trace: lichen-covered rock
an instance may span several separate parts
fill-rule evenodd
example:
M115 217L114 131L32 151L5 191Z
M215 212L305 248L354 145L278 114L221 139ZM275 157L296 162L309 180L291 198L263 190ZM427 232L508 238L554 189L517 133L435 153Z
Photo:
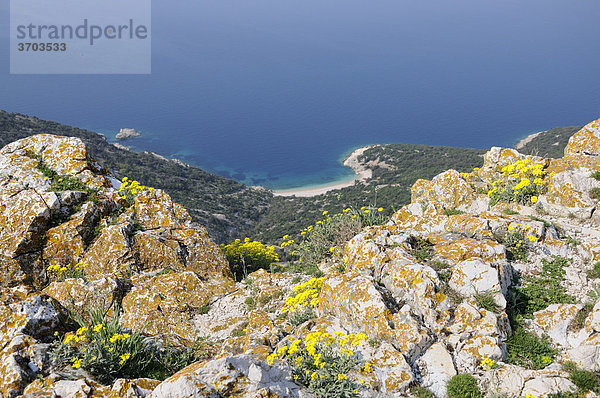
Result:
M192 321L197 312L204 306L231 292L235 289L234 281L225 279L204 281L191 271L184 272L171 272L166 274L154 276L149 279L142 277L132 279L133 287L123 300L123 314L121 320L124 325L133 329L143 331L152 335L172 335L192 341L196 338Z
M487 293L492 294L497 305L503 308L507 305L503 292L507 290L507 286L502 286L501 281L506 278L500 278L497 269L482 261L477 259L470 259L459 263L453 269L452 276L449 283L450 287L464 296L471 297L479 293Z
M123 287L119 285L118 281L109 277L105 277L91 281L86 281L81 278L73 278L60 282L53 282L43 290L43 293L55 299L64 307L73 313L82 315L91 308L108 309L119 302Z
M565 156L570 155L600 156L600 118L590 123L585 126L571 137L564 151Z
M470 204L476 197L475 191L465 180L461 178L458 172L454 170L449 170L434 177L431 181L423 180L417 180L411 189L411 202L414 203L435 203L439 204L445 208L453 208L457 209L464 208Z
M218 359L203 363L198 362L183 369L157 386L151 395L152 398L178 398L220 396L232 396L244 398L259 397L299 397L300 387L291 382L291 375L289 370L269 365L248 355L238 355L227 358Z
M47 340L54 332L62 329L66 317L56 305L49 296L29 295L27 289L14 288L10 289L2 288L0 294L0 395L10 397L19 395L23 389L35 376L35 369L40 365L34 358L38 340Z
M371 357L375 370L375 374L381 386L382 392L388 396L393 397L400 397L405 396L407 388L414 379L414 376L410 366L402 354L390 344L384 342Z
M435 291L439 281L436 272L430 267L416 262L404 256L398 249L394 249L391 254L392 261L388 262L382 273L381 281L397 300L407 302L411 307L413 312L417 315L424 317L425 324L436 331L444 325L448 317L446 312L448 303L443 293Z
M526 396L530 394L536 397L545 397L551 394L574 392L577 388L567 377L537 377L526 382L521 393Z
M446 384L451 378L457 374L452 357L442 342L433 344L417 362L421 376L421 385L434 393L436 397L441 398L446 397Z
M545 309L534 313L534 319L533 326L535 331L540 335L547 335L556 344L563 346L568 346L569 344L567 337L567 330L571 323L575 318L583 306L582 304L552 304Z

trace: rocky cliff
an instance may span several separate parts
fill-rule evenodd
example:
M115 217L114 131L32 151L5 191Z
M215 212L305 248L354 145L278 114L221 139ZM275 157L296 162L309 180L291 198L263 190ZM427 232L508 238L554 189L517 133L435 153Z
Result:
M412 189L412 200L383 225L365 228L342 248L343 267L322 266L323 278L312 278L287 272L256 271L242 282L235 282L224 254L209 239L203 227L193 224L186 210L160 190L113 178L90 156L80 139L39 135L13 142L0 151L0 396L53 397L338 397L473 396L540 397L558 393L593 396L574 374L589 375L592 391L600 366L600 279L600 221L596 208L600 193L600 123L597 119L573 135L560 160L523 155L513 149L493 148L485 154L483 165L467 174L449 170L430 180L417 180ZM137 351L151 350L155 347L205 347L202 355L172 368L175 374L135 373L143 365L132 345L115 358L115 377L104 381L93 364L121 349L138 335ZM103 321L90 315L95 311L115 321ZM456 375L473 375L473 385ZM108 335L103 330L118 327L121 332ZM59 360L64 352L69 353L68 364ZM118 377L128 371L138 377ZM99 346L97 355L86 353Z

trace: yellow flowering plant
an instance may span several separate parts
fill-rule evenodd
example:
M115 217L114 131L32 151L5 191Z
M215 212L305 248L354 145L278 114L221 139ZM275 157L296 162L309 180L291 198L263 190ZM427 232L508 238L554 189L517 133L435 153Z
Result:
M309 280L293 287L293 295L286 298L285 304L280 310L281 313L289 313L290 317L289 318L291 324L295 326L315 317L314 309L319 305L319 295L324 279L323 277L317 278L314 277Z
M237 239L233 242L227 245L220 245L221 249L227 258L232 271L237 281L241 280L250 273L260 269L271 269L276 266L279 261L279 257L274 246L267 246L260 242L250 240L248 237L243 240Z
M278 360L287 362L292 368L292 374L295 382L306 387L317 396L325 398L344 397L357 397L359 384L355 378L361 373L373 373L374 369L371 363L361 361L357 351L368 338L364 333L355 334L313 332L308 334L304 340L295 340L288 346L282 346L267 357L267 363L273 365Z
M78 329L67 333L54 342L51 349L51 356L54 363L75 368L81 368L85 370L101 383L109 384L118 378L126 378L131 379L143 377L162 379L172 374L193 362L193 352L185 350L174 350L168 344L160 349L161 344L153 343L145 340L141 334L124 329L119 320L118 310L114 311L111 317L105 316L103 312L98 310L90 310L87 321L80 319L76 321L81 325Z
M148 190L153 192L154 188L145 186L134 180L130 180L128 177L124 177L121 182L121 185L119 190L125 197L129 205L133 205L135 201L135 198L140 192Z
M546 191L547 182L546 179L549 175L545 170L547 166L547 162L536 162L528 158L526 158L516 162L516 163L505 166L501 169L501 175L499 179L494 181L491 188L488 192L492 206L501 201L508 202L516 202L522 204L535 204L538 200L538 196Z
M87 264L83 262L79 262L74 265L68 264L70 265L50 264L46 269L51 279L59 281L63 281L70 278L84 278L85 274L85 269L87 266Z
M531 245L539 239L531 233L531 227L522 225L521 223L508 226L508 230L504 235L499 238L500 243L504 244L510 256L514 259L521 261L527 261L529 252L532 246Z

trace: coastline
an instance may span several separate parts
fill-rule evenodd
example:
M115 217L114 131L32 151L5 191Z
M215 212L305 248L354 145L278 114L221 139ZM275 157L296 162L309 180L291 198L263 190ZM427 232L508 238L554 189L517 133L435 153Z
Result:
M273 193L276 196L282 196L289 197L293 196L300 197L310 197L320 195L332 190L340 189L354 185L356 181L363 181L372 177L372 170L363 165L358 161L358 157L364 153L368 149L376 145L369 145L354 150L343 160L343 165L350 168L354 171L355 175L352 179L343 181L338 181L322 185L303 187L281 190L274 190Z
M518 150L522 148L530 142L541 134L547 131L546 129L546 131L542 131L531 134L520 140L514 147L514 148Z

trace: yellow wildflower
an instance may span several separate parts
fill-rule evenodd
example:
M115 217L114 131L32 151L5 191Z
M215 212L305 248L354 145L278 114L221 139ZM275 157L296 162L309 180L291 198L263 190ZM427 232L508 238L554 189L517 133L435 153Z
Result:
M131 354L129 353L125 353L120 356L120 364L123 365L131 356Z

